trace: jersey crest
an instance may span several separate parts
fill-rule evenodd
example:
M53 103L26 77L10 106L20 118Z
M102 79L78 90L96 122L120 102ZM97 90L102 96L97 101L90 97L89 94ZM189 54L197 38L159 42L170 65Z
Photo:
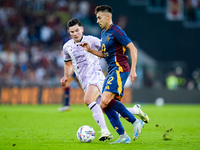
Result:
M108 36L106 40L108 43L110 39L110 36Z

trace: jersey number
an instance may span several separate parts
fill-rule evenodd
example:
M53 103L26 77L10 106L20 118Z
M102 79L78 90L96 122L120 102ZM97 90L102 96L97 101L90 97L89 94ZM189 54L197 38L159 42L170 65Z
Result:
M106 51L106 47L105 44L102 44L102 51L105 52Z
M114 78L115 77L111 77L109 78L107 83L109 84L113 84L111 82Z

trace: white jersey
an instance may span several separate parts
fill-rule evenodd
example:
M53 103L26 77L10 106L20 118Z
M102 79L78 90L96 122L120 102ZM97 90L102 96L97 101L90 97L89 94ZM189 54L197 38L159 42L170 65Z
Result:
M87 42L89 43L91 48L97 50L97 51L101 49L100 42L101 41L97 38L92 36L83 36L83 37L80 43L75 43L73 39L70 40L64 44L63 49L63 57L65 62L70 61L72 61L72 66L73 64L74 71L80 83L83 90L85 91L88 85L92 84L97 85L101 93L102 86L105 78L105 77L99 64L99 58L96 56L86 51L85 50L82 46L78 45L81 43Z

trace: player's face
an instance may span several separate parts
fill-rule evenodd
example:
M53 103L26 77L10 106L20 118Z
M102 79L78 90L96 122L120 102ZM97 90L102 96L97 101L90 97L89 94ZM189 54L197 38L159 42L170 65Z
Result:
M70 26L68 32L69 32L72 39L74 39L74 42L77 43L81 41L83 34L83 30L84 32L83 27L78 26L78 24L75 25L71 27Z
M109 27L108 22L107 13L100 11L96 14L97 22L102 29L107 29L108 25Z

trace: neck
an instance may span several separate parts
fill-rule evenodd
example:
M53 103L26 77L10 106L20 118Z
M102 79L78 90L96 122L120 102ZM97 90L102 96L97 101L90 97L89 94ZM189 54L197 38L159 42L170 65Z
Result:
M79 41L75 41L74 39L74 43L78 43L82 41L83 37L83 34L81 38Z
M108 30L113 23L111 20L106 27L105 30Z

